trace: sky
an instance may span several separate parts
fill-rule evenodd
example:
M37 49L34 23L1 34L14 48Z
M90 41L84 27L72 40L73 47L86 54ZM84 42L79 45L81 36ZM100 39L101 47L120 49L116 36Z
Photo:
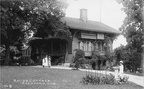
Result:
M122 7L122 5L117 3L116 0L67 0L69 4L69 6L66 11L66 16L69 17L79 18L80 16L80 9L82 9L83 8L88 10L88 20L100 21L101 22L117 30L120 28L126 15L125 14L121 9ZM113 45L113 49L117 48L118 47L122 44L122 45L126 45L126 39L121 35L114 41Z

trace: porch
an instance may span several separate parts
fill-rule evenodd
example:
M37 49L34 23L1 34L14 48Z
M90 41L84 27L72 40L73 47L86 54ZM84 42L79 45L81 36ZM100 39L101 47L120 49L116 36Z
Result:
M52 56L51 57L52 66L53 65L58 65L60 63L65 63L67 59L67 57L71 50L69 49L70 47L70 40L69 43L66 39L62 38L49 38L45 39L35 39L30 41L29 44L30 47L28 48L32 48L30 50L28 49L24 50L23 55L24 56L30 57L35 63L36 64L40 65L42 64L42 60L45 56L46 55ZM27 52L30 51L32 52Z

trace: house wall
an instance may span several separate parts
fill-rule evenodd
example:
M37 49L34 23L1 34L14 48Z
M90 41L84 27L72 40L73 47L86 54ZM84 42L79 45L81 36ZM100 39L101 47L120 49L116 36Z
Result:
M66 57L65 63L72 63L73 61L73 60L72 56L73 58L72 54L68 54L67 59Z
M73 50L78 49L79 49L80 43L79 42L84 40L91 41L97 41L98 42L99 41L104 42L104 39L82 39L81 40L80 35L79 33L75 34L75 37L74 35L71 43L71 45L69 45L68 49L69 47L69 53L67 58L66 63L70 63L73 62L73 58L75 54L76 51ZM113 44L112 46L113 42L111 39L109 42L110 51L114 51L112 50L113 46L112 48ZM85 56L91 56L91 52L89 51L85 51ZM96 43L93 48L99 49L99 48L98 44L100 43ZM104 55L105 53L105 51L102 51L101 50L100 55ZM95 34L97 34L96 32ZM93 49L92 48L92 50L93 50Z
M111 39L110 44L110 51L113 51L113 41Z
M73 37L72 46L72 51L73 57L75 55L75 51L74 50L79 48L78 45L79 45L79 41L77 37Z
M68 44L68 54L66 56L65 63L71 63L72 61L72 41L69 41Z
M68 52L67 59L64 61L67 63L72 63L73 61L73 57L75 53L75 51L73 50L78 49L78 41L79 41L77 37L73 37L73 40L72 41L68 43Z

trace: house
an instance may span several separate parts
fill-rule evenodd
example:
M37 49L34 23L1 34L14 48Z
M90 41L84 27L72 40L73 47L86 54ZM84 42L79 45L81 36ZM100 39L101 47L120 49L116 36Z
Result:
M40 60L42 53L43 51L52 57L52 64L66 63L70 63L73 61L72 58L74 56L75 52L74 50L76 49L80 49L84 50L86 58L91 56L91 52L95 49L100 51L99 52L103 55L105 54L104 45L106 44L105 41L106 37L108 37L112 39L106 42L109 46L111 51L112 51L112 48L113 38L119 35L120 33L120 32L100 22L88 20L87 15L87 9L81 9L80 12L80 19L68 17L64 17L60 20L68 26L70 31L72 35L72 38L64 37L57 38L55 37L51 37L44 39L37 39L30 41L31 51L31 56L35 59ZM40 57L40 58L36 58L39 57ZM43 43L43 47L42 45Z

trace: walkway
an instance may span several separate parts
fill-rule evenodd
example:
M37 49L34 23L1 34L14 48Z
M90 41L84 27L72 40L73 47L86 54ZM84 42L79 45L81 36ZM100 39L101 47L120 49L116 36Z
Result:
M127 76L130 78L128 80L134 83L143 87L144 87L144 76L139 76L127 74L122 74ZM82 71L93 72L93 73L97 72L98 73L103 73L104 75L105 71L101 71L97 70L98 71L94 70L80 69L78 70ZM62 66L53 66L50 68L59 69L65 69L70 70L73 68ZM108 71L105 73L110 74L108 73L114 74L114 72ZM36 67L43 67L41 66L33 66Z

